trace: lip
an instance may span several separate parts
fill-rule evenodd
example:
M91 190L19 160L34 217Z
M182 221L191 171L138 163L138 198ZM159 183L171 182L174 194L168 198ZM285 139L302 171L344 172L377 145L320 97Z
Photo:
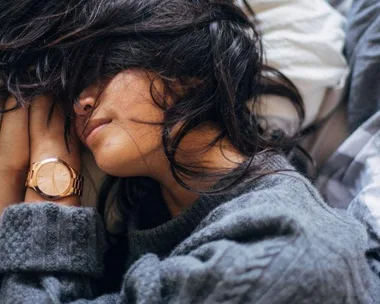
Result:
M85 128L83 135L84 140L87 142L89 137L103 126L111 122L111 120L109 119L93 119L92 121L91 119Z

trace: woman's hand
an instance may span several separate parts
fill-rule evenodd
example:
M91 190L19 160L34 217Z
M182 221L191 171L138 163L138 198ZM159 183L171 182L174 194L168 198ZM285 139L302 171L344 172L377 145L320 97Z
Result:
M26 177L29 165L29 135L28 126L28 109L22 107L15 110L2 114L2 117L0 133L0 187L1 191L0 202L0 216L4 209L12 204L18 203L24 201L25 189L25 185ZM12 96L6 100L2 99L0 102L1 109L11 109L16 105L16 101Z
M29 123L30 145L30 165L34 162L41 161L47 158L57 156L63 160L79 172L81 166L79 150L79 143L77 138L73 135L70 143L70 153L67 149L64 138L64 124L65 116L57 104L54 109L49 126L47 124L47 120L52 101L49 96L41 96L32 102L29 111ZM25 202L45 201L47 200L32 189L27 188L25 198ZM77 196L70 196L57 201L62 204L73 206L80 206L80 198Z

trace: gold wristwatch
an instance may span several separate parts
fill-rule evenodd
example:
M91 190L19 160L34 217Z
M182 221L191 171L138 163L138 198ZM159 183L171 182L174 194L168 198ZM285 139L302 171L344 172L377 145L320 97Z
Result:
M32 164L27 175L26 186L34 189L37 193L46 198L52 200L56 200L73 195L82 195L83 187L83 177L74 169L64 161L57 157L53 157Z

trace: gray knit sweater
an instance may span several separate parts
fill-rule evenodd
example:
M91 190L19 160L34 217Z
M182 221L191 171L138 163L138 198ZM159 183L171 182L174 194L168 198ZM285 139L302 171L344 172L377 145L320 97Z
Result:
M285 172L266 176L258 180L247 183L245 187L233 193L234 199L227 195L216 197L202 197L181 215L157 227L143 231L136 228L129 233L130 255L134 261L126 271L119 292L94 298L96 287L93 283L93 279L103 275L103 255L105 248L103 225L96 212L90 208L63 207L52 203L19 204L8 208L0 220L0 272L2 276L0 303L271 303L380 303L377 292L380 288L380 281L371 270L366 257L367 235L363 226L348 214L331 210L321 199L309 182L297 173ZM274 156L266 168L272 170L290 168L281 156Z

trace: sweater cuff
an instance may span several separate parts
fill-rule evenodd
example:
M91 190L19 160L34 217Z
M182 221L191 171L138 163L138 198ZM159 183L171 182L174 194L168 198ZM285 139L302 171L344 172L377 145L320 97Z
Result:
M13 272L58 272L62 274L75 274L86 275L95 277L101 275L103 271L103 255L105 246L103 224L97 212L92 208L68 207L52 203L23 203L7 208L0 220L0 273Z

